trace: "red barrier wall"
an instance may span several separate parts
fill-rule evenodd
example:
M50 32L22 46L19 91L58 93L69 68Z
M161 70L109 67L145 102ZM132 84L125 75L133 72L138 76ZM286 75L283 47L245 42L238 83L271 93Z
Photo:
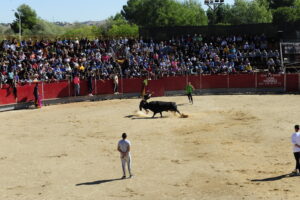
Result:
M96 94L100 95L101 94L113 94L113 86L114 88L113 81L111 80L97 80L96 85ZM120 92L120 87L119 90Z
M277 88L284 87L284 75L280 74L266 75L268 74L257 74L257 87L260 88Z
M167 91L173 91L180 90L184 90L187 83L187 81L188 77L186 76L181 76L177 77L169 77L163 78L164 88Z
M165 82L165 80L164 79L160 79L158 80L150 80L147 88L151 93L152 91L152 95L153 97L164 96L165 90L164 86Z
M12 88L9 88L8 85L4 85L0 90L0 105L3 104L9 104L16 103L16 100L13 94L13 92Z
M191 82L191 83L195 89L200 89L201 88L200 77L199 75L195 76L196 75L192 76L188 76L188 81Z
M164 96L165 91L184 90L187 82L190 81L196 89L223 88L255 88L256 86L259 88L284 88L284 75L278 74L274 75L258 74L237 74L235 75L211 75L191 76L169 77L157 80L150 80L147 90L154 93L153 96ZM46 83L43 84L43 92L42 89L42 83L39 83L39 93L44 99L59 98L74 96L74 88L73 83L69 83L68 81L60 81L62 82ZM119 80L119 92L128 93L140 93L142 88L142 78L138 78L134 79L127 79ZM98 80L93 82L93 94L99 95L102 94L112 94L114 85L112 80ZM18 96L18 102L29 102L34 100L33 92L35 84L31 83L32 84L19 85L17 86ZM12 104L16 102L16 99L13 93L13 88L8 89L8 85L4 85L0 90L0 105L8 104ZM299 74L286 74L286 91L300 91ZM81 80L81 84L80 95L88 95L88 90L87 81Z
M291 92L300 91L299 84L299 74L287 74L286 77L286 90L287 92Z
M239 74L237 75L229 75L229 88L255 88L255 74Z
M18 102L27 102L34 101L34 97L33 93L35 85L35 83L31 83L33 84L28 84L19 86L17 87L18 93ZM42 86L40 82L39 85L39 95L42 95Z
M118 82L120 82L120 92L125 93L141 93L142 88L142 84L143 80L142 78L136 78L132 79L124 79ZM121 91L122 87L122 83L123 85L123 91Z
M220 88L228 88L228 75L203 75L201 78L201 89L205 89Z
M44 99L61 98L70 96L69 83L68 81L61 81L63 82L46 83L43 84L44 90ZM41 85L40 86L41 88Z

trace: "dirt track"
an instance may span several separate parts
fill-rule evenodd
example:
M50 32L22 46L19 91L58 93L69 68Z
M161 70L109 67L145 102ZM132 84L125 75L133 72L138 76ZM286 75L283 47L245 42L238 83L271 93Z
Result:
M294 166L290 137L295 123L300 123L300 95L253 95L249 96L237 95L235 96L203 96L195 97L195 105L188 105L186 97L166 97L154 99L177 102L180 111L190 116L186 119L179 118L170 113L164 113L164 118L148 119L134 115L139 103L139 99L79 103L46 107L40 110L26 110L0 113L1 124L0 147L0 200L55 200L142 199L264 199L300 199L299 187L300 176L288 178L281 176L292 171ZM132 143L133 171L135 175L134 179L116 180L122 176L119 155L115 148L122 132L127 132Z

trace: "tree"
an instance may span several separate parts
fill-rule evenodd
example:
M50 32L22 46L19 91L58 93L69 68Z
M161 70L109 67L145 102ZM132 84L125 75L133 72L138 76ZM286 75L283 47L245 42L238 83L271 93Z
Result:
M300 20L300 0L296 0L295 3L295 11L297 20Z
M124 18L133 23L138 24L138 22L142 21L145 19L140 19L136 16L142 17L143 15L142 11L143 5L143 1L145 0L128 0L127 5L125 5L123 6L123 10L121 12L122 16L124 16Z
M64 31L63 36L64 36L69 38L78 37L96 38L102 35L102 28L98 26L95 26L85 25L77 23L77 24L74 25L69 27L65 28L65 33Z
M36 25L34 25L32 29L29 31L23 33L29 35L48 36L58 36L64 33L64 28L62 27L47 21L46 20L38 19Z
M280 7L273 11L273 23L278 24L282 24L290 22L292 22L296 21L297 17L295 8L289 7Z
M235 0L234 4L231 8L228 15L228 23L231 24L235 25L242 24L249 24L264 23L268 23L272 22L272 14L270 10L263 4L263 1L259 0L248 1L246 0Z
M11 27L15 33L19 33L19 13L20 15L21 21L21 25L22 31L30 30L36 25L38 20L36 12L27 5L25 4L23 4L17 8L17 11L19 12L15 12L15 16L16 18L11 25Z
M119 36L128 37L138 37L138 26L135 24L131 24L120 14L122 13L117 13L116 15L107 19L105 24L101 27L103 27L103 33L101 33L105 36L112 37L121 37Z
M257 3L262 6L266 7L268 10L270 5L270 0L256 0Z
M121 36L126 37L137 37L138 35L138 26L136 25L125 24L121 24L119 25L113 25L108 31L107 35L111 37L117 37Z
M182 10L181 13L184 14L185 14L183 18L184 20L183 25L194 25L192 26L201 25L206 25L208 24L208 20L204 10L202 8L200 3L199 3L195 0L186 0L183 4Z
M269 5L271 9L276 9L282 7L290 7L294 6L295 0L267 0L269 1Z
M227 24L228 22L228 17L230 14L230 12L231 8L229 4L225 4L221 5L214 11L210 9L208 9L206 13L208 18L208 24L212 24L210 25L217 24Z
M215 11L209 10L207 10L207 15L209 20L209 24L230 24L234 25L245 24L268 23L272 22L272 14L270 10L268 8L268 4L267 0L255 0L251 1L243 0L235 0L235 1L234 5L230 6L229 4L225 4L218 7Z
M123 6L123 10L121 12L125 19L129 21L130 23L134 23L140 26L176 26L199 25L207 25L207 18L204 11L201 7L201 4L194 0L188 0L181 2L174 0L128 0L127 5Z

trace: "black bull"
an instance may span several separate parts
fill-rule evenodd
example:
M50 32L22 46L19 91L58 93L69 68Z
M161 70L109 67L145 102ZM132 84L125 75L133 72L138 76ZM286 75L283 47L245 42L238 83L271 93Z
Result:
M165 111L171 111L176 112L180 114L181 114L178 110L175 102L168 102L156 101L152 101L148 103L147 101L143 100L141 100L139 107L141 112L144 108L146 111L151 110L153 113L152 119L157 113L161 113L160 114L162 118L162 112Z

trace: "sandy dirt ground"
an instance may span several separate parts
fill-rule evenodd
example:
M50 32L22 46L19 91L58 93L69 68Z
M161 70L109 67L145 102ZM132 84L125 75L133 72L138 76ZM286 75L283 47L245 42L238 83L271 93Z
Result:
M170 113L165 113L163 118L152 118L135 116L139 103L138 99L78 103L44 107L40 110L25 110L0 113L0 173L0 200L82 200L117 199L228 199L300 199L300 176L291 177L285 176L294 169L294 161L290 139L294 124L300 123L300 95L219 95L217 96L197 96L194 105L187 104L187 97L164 97L151 99L177 102L180 111L190 116L186 119L177 117ZM135 177L131 179L119 180L122 175L119 154L116 149L122 132L127 132L132 145L133 171Z

